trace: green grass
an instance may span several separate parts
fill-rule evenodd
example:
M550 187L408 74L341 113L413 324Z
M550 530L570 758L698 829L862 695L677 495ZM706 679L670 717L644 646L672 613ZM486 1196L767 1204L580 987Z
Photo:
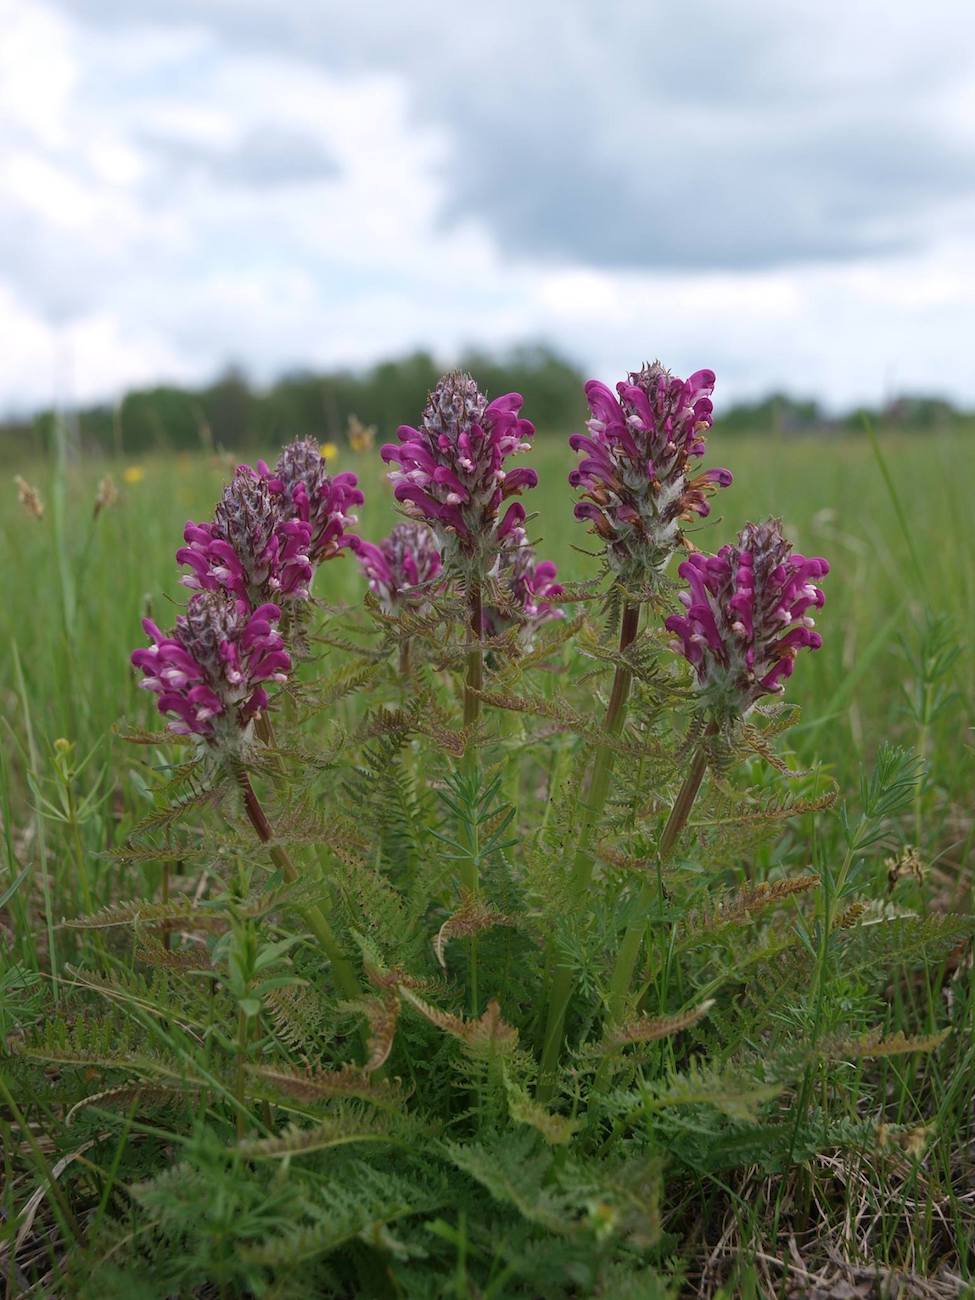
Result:
M975 527L970 501L975 445L969 437L886 438L882 445L907 516L910 538L905 536L868 440L712 440L711 461L732 463L736 482L715 499L713 518L692 533L698 546L711 550L731 539L744 519L779 515L802 551L826 555L833 567L825 585L828 601L819 621L825 647L805 660L789 692L805 714L795 741L802 755L830 761L841 784L851 780L882 738L896 735L914 743L905 694L912 677L910 662L927 615L949 618L962 649L951 679L961 698L928 740L933 784L943 790L939 821L954 802L964 802L975 769L969 744L970 703L975 695L975 656L969 631L975 624ZM147 706L126 663L129 650L141 641L140 618L148 612L166 625L169 600L181 598L173 557L186 519L208 519L228 472L226 464L184 456L141 462L145 477L135 485L122 483L123 464L79 464L66 469L63 529L57 523L55 479L49 466L25 465L21 472L39 486L48 508L43 522L25 517L11 486L0 503L0 541L7 580L0 618L3 680L9 685L3 713L21 742L26 743L25 701L17 699L15 653L20 653L35 744L48 754L54 738L65 735L86 752L106 740L113 722ZM528 462L538 467L542 485L525 500L538 514L529 527L543 554L556 560L562 577L576 580L594 571L584 552L594 541L573 516L565 475L575 461L562 439L540 435ZM397 516L376 455L343 460L357 470L367 495L358 530L366 537L381 536ZM356 565L347 557L318 573L315 592L327 600L357 602L363 589ZM120 504L91 521L97 479L110 470L121 490ZM911 546L923 560L923 575L915 573Z
M120 897L154 896L160 886L159 865L124 866L108 855L120 832L150 806L139 757L112 732L118 721L153 725L149 698L137 689L127 654L143 640L138 620L147 613L168 627L181 593L173 558L186 519L208 519L230 469L213 457L144 460L140 482L124 483L125 464L28 464L10 467L38 486L46 507L43 520L27 516L10 484L0 500L0 552L5 580L0 612L0 816L0 1032L7 1032L8 1008L23 1008L37 991L23 971L54 979L55 992L95 941L57 927L60 919ZM715 499L713 518L692 533L699 547L715 550L747 519L779 515L801 551L828 557L827 603L818 620L825 647L803 658L788 695L803 711L789 742L804 762L825 764L843 793L855 797L861 774L886 738L922 754L927 772L904 822L903 840L916 843L930 870L912 898L920 909L971 911L973 749L971 731L975 681L975 518L971 509L975 441L959 435L815 441L724 440L716 433L708 463L730 464L736 484ZM765 1295L804 1282L797 1259L784 1258L777 1222L785 1213L836 1241L850 1258L859 1232L873 1261L932 1278L932 1295L959 1294L972 1267L973 1207L958 1183L972 1140L971 1096L975 1087L975 1002L970 965L962 962L950 981L940 965L891 987L885 1030L936 1028L946 994L955 1000L956 1034L946 1053L894 1058L880 1066L891 1122L929 1125L939 1136L927 1161L887 1182L876 1173L886 1157L864 1150L858 1159L816 1160L786 1179L747 1173L732 1187L712 1181L693 1210L730 1225L713 1259L729 1295ZM587 577L596 566L583 552L593 541L573 516L565 476L574 461L563 439L540 435L528 462L538 467L542 485L525 503L538 511L528 530L567 580ZM377 455L343 460L358 472L367 497L357 532L377 538L396 517ZM356 564L349 556L320 570L314 591L329 602L358 602L364 589ZM122 494L117 504L93 517L96 483L111 471ZM693 1285L710 1295L705 1249L682 1261ZM42 1141L21 1153L40 1184L51 1175ZM47 1214L69 1232L72 1206L54 1197ZM837 850L829 841L808 844L807 867ZM909 1211L893 1216L881 1189L896 1187ZM855 1114L862 1063L849 1076L850 1114ZM23 1203L20 1184L0 1204L11 1217ZM793 829L790 861L800 864L806 851ZM916 1239L905 1251L905 1218Z

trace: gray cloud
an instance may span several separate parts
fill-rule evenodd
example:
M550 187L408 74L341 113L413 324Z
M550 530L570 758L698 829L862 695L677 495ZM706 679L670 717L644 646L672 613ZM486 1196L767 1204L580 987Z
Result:
M954 38L946 43L937 21L900 23L896 9L872 0L847 14L828 6L757 1L749 6L698 0L683 4L624 0L598 8L582 0L517 5L511 0L460 15L456 6L433 2L353 8L342 2L308 6L299 0L146 0L135 10L123 0L63 0L74 14L101 25L152 21L203 24L229 49L278 54L348 73L388 71L405 78L418 120L443 127L451 144L444 172L444 222L480 218L509 256L607 266L665 269L754 268L904 251L922 246L942 206L975 196L975 143L970 122L955 130L941 101L946 88L971 76L973 13L966 4L935 0L943 24L954 22ZM302 165L293 143L268 141L258 154L223 160L230 183L239 165L256 185Z

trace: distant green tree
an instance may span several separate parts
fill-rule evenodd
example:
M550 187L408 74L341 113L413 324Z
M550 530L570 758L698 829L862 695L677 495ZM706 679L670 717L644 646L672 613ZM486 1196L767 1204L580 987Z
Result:
M130 391L119 404L97 403L76 413L82 446L107 454L138 456L149 452L219 447L235 451L258 447L268 451L298 436L342 442L351 416L377 428L380 441L394 439L398 425L418 421L429 393L446 366L422 349L401 357L384 360L367 369L291 370L264 390L254 389L241 369L232 365L212 383L198 390L166 385ZM828 432L861 434L865 414L879 430L975 429L975 417L960 412L940 396L907 395L877 410L857 409L845 415L828 416L816 401L777 392L758 400L720 408L717 425L725 435L788 436ZM584 375L574 363L543 343L525 343L501 352L471 347L455 363L471 372L489 398L513 390L524 394L524 411L543 436L581 430L588 415L583 393ZM0 453L23 461L48 452L51 441L45 432L54 416L49 410L34 418L12 417L0 422Z

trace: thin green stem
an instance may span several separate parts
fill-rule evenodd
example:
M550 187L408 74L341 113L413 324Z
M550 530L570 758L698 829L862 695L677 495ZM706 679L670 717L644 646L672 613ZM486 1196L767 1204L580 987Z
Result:
M915 846L920 854L922 850L923 830L923 802L925 779L924 772L926 768L930 735L930 685L926 682L923 688L922 705L918 728L916 750L922 766L922 772L915 785L913 804L914 832Z
M346 998L355 999L361 995L361 988L352 965L343 952L333 930L317 905L307 905L297 909L329 959L337 987ZM244 806L250 821L262 843L267 844L271 858L287 882L292 883L300 878L284 846L272 844L273 831L245 770L240 767L237 777L243 797Z
M481 703L479 695L483 685L483 664L482 639L483 631L482 590L479 578L472 578L468 587L467 595L469 618L469 630L472 640L467 655L467 666L465 686L463 724L466 729L475 728L479 720ZM473 740L469 738L464 757L464 770L469 773L475 769L477 762L477 748Z
M48 957L51 973L53 994L55 1003L60 1003L61 995L58 956L54 923L51 885L48 873L48 860L46 824L39 805L35 803L34 818L37 847L35 860L40 882L44 906ZM23 709L29 770L36 781L40 781L39 762L25 678L16 640L11 647L18 689Z
M464 700L464 728L476 729L480 714L480 693L483 683L483 654L482 647L483 625L482 590L479 578L472 578L469 583L467 594L471 647L468 652ZM475 808L474 815L467 828L469 859L463 866L464 886L475 898L479 891L479 834ZM477 935L470 938L469 959L469 974L471 1013L477 1016L479 1009L478 953ZM466 776L473 777L478 770L478 750L474 738L468 738L463 761L463 769Z
M72 773L66 769L64 780L68 809L68 817L76 865L76 872L84 908L88 914L94 910L93 898L88 875L86 856L82 840L81 827L77 815L77 806Z
M399 674L401 685L405 688L408 684L412 669L411 660L412 638L408 637L404 637L400 642L399 647Z
M235 1082L235 1094L238 1104L236 1112L236 1135L239 1142L246 1137L248 1116L245 1101L247 1052L250 1026L243 1008L238 1008L237 1061L237 1076Z
M597 749L584 802L584 815L571 872L571 890L575 900L583 900L591 882L594 866L591 844L593 832L605 807L611 781L614 753L614 747L604 740ZM550 953L550 965L554 966L548 1000L548 1015L543 1038L538 1096L543 1102L549 1098L554 1088L556 1071L563 1047L565 1022L575 983L572 966L559 962ZM618 661L602 733L608 738L615 738L623 729L632 674L626 663ZM621 622L619 648L621 656L635 639L639 625L639 605L627 603L624 607Z
M170 889L172 865L169 859L163 861L161 873L161 900L164 905L168 904L170 897ZM172 931L170 926L167 924L162 927L162 943L164 948L168 950L172 947ZM167 851L170 847L172 840L172 827L168 826L165 832L165 839Z
M468 831L470 858L468 863L464 864L465 887L475 897L479 890L479 829L475 811L475 815L470 824ZM477 934L471 934L469 944L469 956L470 1010L473 1017L479 1015L478 944Z
M468 633L471 638L471 647L467 654L467 675L464 682L464 730L476 728L481 715L481 698L479 693L484 683L484 652L481 645L481 638L484 634L484 613L481 602L481 577L472 577L467 587ZM468 848L471 855L461 868L464 880L464 888L475 897L480 884L478 868L478 844L477 821L475 817L468 831ZM477 935L471 935L471 968L468 973L471 986L471 1013L476 1016L478 1003L477 960ZM477 744L470 736L464 754L463 769L465 777L476 774L478 761Z
M646 918L651 907L655 892L659 893L663 883L659 874L652 880L648 879L642 885L633 916L626 930L619 950L611 979L608 1001L608 1020L611 1025L619 1021L631 985L646 927ZM658 849L658 864L660 868L668 861L685 826L700 789L708 764L708 747L703 742L697 749L673 805L662 833Z
M856 854L859 839L864 829L865 819L861 818L835 879L828 868L823 873L823 905L817 957L816 986L811 1037L811 1048L814 1052L821 1033L825 1002L829 956L829 944L834 923L836 902L841 897ZM811 1060L805 1070L797 1105L790 1147L790 1161L793 1155L812 1087L815 1062Z

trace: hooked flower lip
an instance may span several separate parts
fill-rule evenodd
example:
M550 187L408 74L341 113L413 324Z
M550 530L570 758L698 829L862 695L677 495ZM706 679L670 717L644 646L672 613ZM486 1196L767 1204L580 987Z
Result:
M583 458L569 476L570 485L583 491L574 511L577 518L589 522L593 531L606 542L607 562L623 582L638 587L655 578L682 541L681 523L710 513L708 498L712 492L731 483L733 477L727 469L712 469L692 476L690 461L705 454L705 435L713 421L714 371L701 369L682 381L655 361L617 384L615 394L600 380L587 381L585 392L591 415L586 434L572 434L568 443Z
M470 375L456 371L442 377L431 394L418 427L403 425L398 428L399 444L387 443L381 450L382 461L394 467L388 473L396 497L414 517L426 520L433 528L448 568L491 568L496 560L499 543L525 514L513 505L498 519L503 501L537 485L537 473L530 468L504 469L505 459L529 448L534 426L519 415L524 400L519 393L509 393L488 402Z
M678 570L690 588L680 596L687 613L668 617L665 626L679 637L676 647L695 669L699 686L717 712L730 716L743 716L763 695L783 693L785 680L792 675L798 650L821 648L822 640L808 611L824 606L824 593L815 583L830 571L826 559L794 553L777 519L745 525L735 545L722 547L715 556L693 552Z

